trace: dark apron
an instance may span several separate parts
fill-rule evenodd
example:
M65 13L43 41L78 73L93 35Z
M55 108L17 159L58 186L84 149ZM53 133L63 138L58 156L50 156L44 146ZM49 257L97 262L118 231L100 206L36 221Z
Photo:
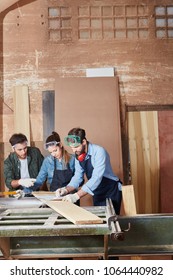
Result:
M67 164L67 169L63 170L60 170L56 169L56 159L54 159L54 171L52 181L50 185L50 191L54 192L55 191L59 188L65 187L70 181L73 175L73 171L70 168L69 164Z
M120 214L120 210L122 197L122 193L119 189L118 186L118 182L120 182L120 179L119 181L115 181L111 179L104 177L103 177L101 182L98 186L93 192L94 193L93 200L94 206L106 206L106 198L110 198L112 201L116 214ZM91 156L90 154L88 159L83 161L84 162L79 162L81 166L84 170L86 174L86 176L88 180L92 177L93 169L94 169L91 162Z

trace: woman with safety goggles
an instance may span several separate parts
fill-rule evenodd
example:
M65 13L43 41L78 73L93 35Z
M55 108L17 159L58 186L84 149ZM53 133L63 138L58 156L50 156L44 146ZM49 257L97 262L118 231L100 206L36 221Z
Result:
M55 191L59 188L61 188L67 185L71 179L74 173L75 163L75 159L74 155L71 154L66 151L61 142L60 135L56 132L52 132L52 133L46 140L44 147L44 148L51 154L46 157L45 158L42 165L39 173L36 179L35 186L42 185L45 180L47 180L47 181L50 186L50 191L54 192Z

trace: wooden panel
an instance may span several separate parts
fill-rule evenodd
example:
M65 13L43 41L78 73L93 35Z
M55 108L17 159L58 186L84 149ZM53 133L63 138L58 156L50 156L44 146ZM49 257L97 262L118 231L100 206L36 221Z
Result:
M161 204L160 209L162 213L173 213L173 186L172 188L173 180L173 111L160 111L159 113L158 111L159 133L159 139L160 161L160 202Z
M128 126L129 134L130 160L131 167L131 171L132 183L134 186L136 201L137 209L137 213L157 213L159 210L159 159L158 136L158 125L157 112L132 112L134 113L128 113L129 128Z
M13 92L14 110L14 127L15 133L22 133L26 135L28 140L29 145L30 143L30 130L29 111L29 103L28 90L28 86L24 86L16 86L13 88Z
M94 214L88 211L83 208L69 202L63 201L57 201L47 200L43 198L45 194L45 198L46 197L46 193L45 192L41 192L41 199L39 193L40 192L33 192L33 195L58 213L65 217L66 218L70 221L75 224L99 224L103 223L103 220ZM54 193L53 196L55 197ZM49 195L51 194L49 193L48 193Z
M133 185L124 185L126 186L122 186L122 191L123 203L124 213L125 215L132 216L137 214L136 205L134 190L134 189Z
M88 140L96 144L98 144L106 148L110 155L111 160L114 172L123 180L122 159L121 137L120 126L119 100L118 77L103 77L101 78L57 78L56 81L55 108L55 125L56 129L60 134L63 139L71 128L78 126L86 130L86 135Z

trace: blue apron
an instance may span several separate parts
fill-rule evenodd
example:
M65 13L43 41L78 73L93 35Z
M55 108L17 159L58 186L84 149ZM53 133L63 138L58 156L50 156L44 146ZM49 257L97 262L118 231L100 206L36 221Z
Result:
M50 185L50 191L54 192L55 191L59 188L61 188L67 186L67 185L70 181L73 175L73 171L70 169L69 162L67 165L67 169L63 170L60 170L56 169L56 159L54 159L54 171L52 181Z
M106 206L106 198L110 198L112 201L116 214L120 215L120 210L122 197L122 193L119 189L118 186L118 182L122 182L120 180L116 181L113 180L105 177L103 177L101 182L98 186L93 192L94 194L93 198L93 202L94 206ZM92 177L93 169L94 169L91 162L91 156L90 154L88 159L81 162L79 162L81 166L84 170L87 178L88 180Z
M63 170L60 170L56 169L56 159L54 159L54 172L51 184L50 185L50 191L54 192L55 191L59 188L61 188L67 186L71 179L73 175L73 171L70 169L69 162L67 165L67 169ZM79 205L80 203L80 201L78 201L74 204ZM72 193L73 193L77 192L76 188Z

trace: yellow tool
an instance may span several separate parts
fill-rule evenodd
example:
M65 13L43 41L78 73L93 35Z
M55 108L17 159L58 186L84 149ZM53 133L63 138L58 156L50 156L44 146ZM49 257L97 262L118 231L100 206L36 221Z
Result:
M25 194L24 193L22 190L18 190L14 191L6 191L0 192L0 197L2 197L8 195L15 195L16 198L19 199L23 197L24 197Z
M10 195L14 195L18 193L15 191L2 191L4 192L0 192L0 196Z

